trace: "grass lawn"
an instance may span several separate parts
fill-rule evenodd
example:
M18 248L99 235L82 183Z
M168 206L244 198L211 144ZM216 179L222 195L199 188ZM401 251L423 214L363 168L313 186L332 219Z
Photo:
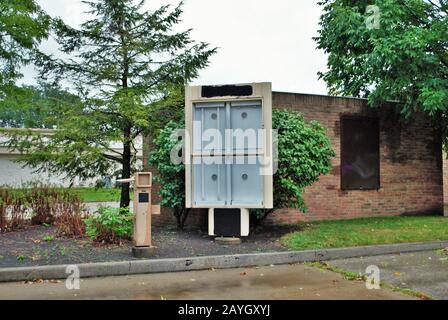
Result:
M70 188L71 191L78 193L80 197L83 202L120 202L121 189L115 188L110 189L100 188L96 189L92 187L79 187L75 188ZM10 189L10 191L14 193L19 195L23 189ZM133 196L133 191L130 192L131 200Z
M448 218L437 216L426 216L424 217L390 217L368 218L350 220L324 221L305 223L299 223L300 231L294 232L286 235L282 238L282 242L289 248L295 250L361 246L366 245L384 244L441 240L448 240Z
M74 191L76 191L84 202L116 202L120 201L120 197L121 191L120 189L107 189L99 188L101 189L89 188L73 188ZM131 200L132 198L132 191L131 193Z

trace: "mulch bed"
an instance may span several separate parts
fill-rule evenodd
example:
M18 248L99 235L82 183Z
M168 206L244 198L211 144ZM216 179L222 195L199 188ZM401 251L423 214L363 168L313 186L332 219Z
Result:
M110 246L94 244L88 238L72 239L56 238L54 227L38 226L31 226L22 230L0 234L0 268L45 265L72 264L115 261L134 260L131 254L132 243L128 240L121 245ZM288 251L280 242L280 238L285 234L294 231L295 227L268 226L259 229L248 238L244 238L242 244L237 246L229 245L228 246L215 243L213 238L197 229L192 229L184 231L179 231L174 228L166 227L153 227L153 243L157 248L154 259L234 254L282 251Z

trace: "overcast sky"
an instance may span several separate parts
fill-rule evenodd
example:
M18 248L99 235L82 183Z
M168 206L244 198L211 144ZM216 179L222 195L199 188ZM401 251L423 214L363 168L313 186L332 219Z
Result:
M317 50L312 37L317 35L319 16L322 10L315 0L185 0L182 29L193 28L192 38L196 40L208 42L213 46L219 47L219 52L211 59L209 67L203 70L193 84L219 84L269 81L273 83L273 90L305 93L326 94L327 90L324 81L318 80L317 72L326 70L326 58L323 52ZM60 16L70 25L77 26L84 21L86 6L79 0L36 0L51 16ZM147 0L146 9L152 10L163 4L176 4L180 1L168 0ZM32 84L34 73L31 68L26 68L24 82ZM47 51L56 52L56 45L50 42L42 46Z

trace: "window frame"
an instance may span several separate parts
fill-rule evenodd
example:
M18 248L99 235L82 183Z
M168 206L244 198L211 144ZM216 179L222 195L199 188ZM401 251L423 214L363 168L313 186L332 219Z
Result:
M381 189L381 152L381 141L380 137L381 133L381 123L379 117L357 114L342 114L340 117L340 189L343 191L377 191ZM345 157L344 156L344 139L345 135L343 122L346 120L364 120L375 121L378 126L377 138L378 144L378 151L377 172L378 172L377 177L376 185L373 187L362 187L358 188L345 186L343 182L343 165Z

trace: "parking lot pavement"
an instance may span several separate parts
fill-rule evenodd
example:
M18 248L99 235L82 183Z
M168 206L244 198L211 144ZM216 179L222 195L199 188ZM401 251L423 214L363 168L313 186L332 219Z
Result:
M408 299L413 298L387 289L373 290L368 290L364 282L345 280L341 274L304 265L284 265L268 267L238 269L210 270L175 273L153 274L128 276L97 278L81 279L79 290L68 290L64 281L28 283L0 283L0 299L151 299L155 300L166 299L170 300L181 299L195 300L214 299L270 300L281 299L289 300L310 299L316 300L339 299L383 300Z
M380 277L382 282L401 288L405 288L420 292L427 294L436 299L448 300L448 252L442 251L427 251L411 253L377 256L370 257L345 259L328 261L329 265L341 268L348 271L365 274L368 266L373 265L378 266L380 271Z

